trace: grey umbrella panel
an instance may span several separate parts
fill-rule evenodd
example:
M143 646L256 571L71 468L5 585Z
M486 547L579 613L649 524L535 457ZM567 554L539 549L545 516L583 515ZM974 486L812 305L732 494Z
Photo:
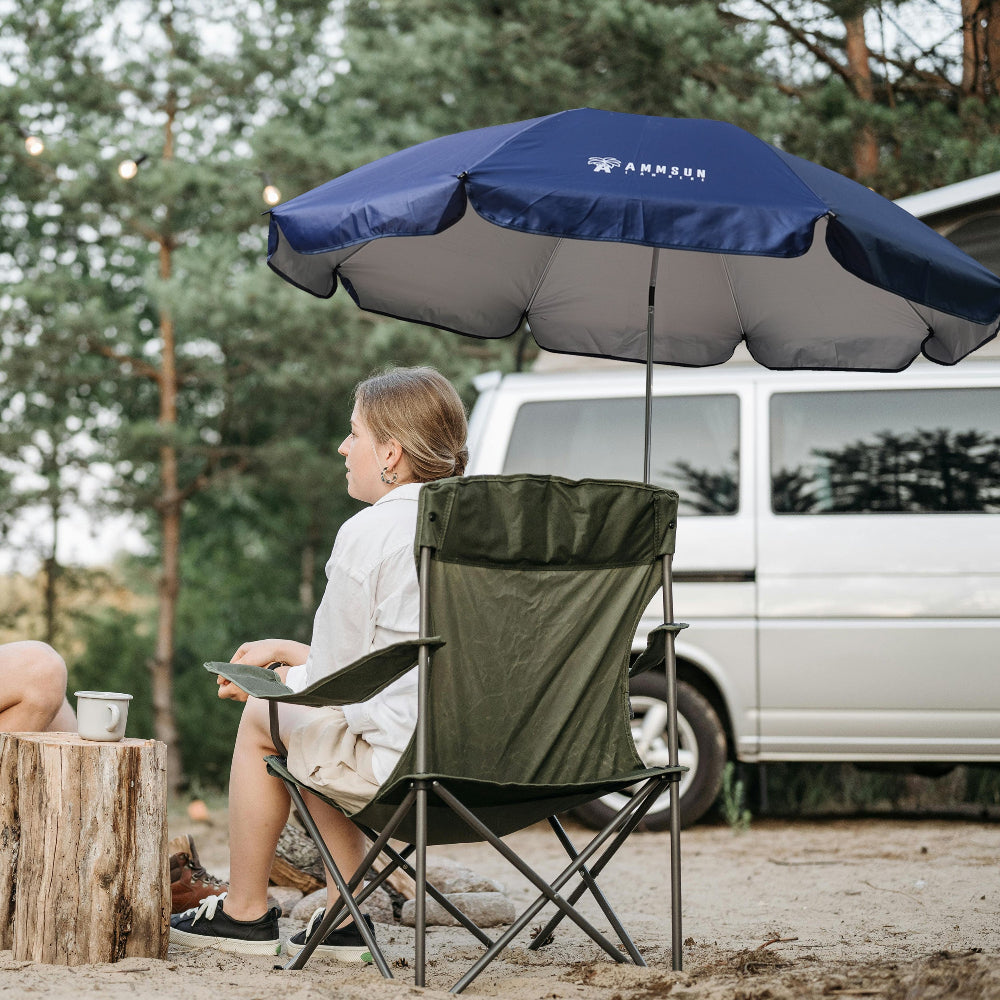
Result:
M757 362L771 369L847 369L888 371L904 369L922 352L938 363L953 364L993 336L993 325L979 324L913 303L854 277L830 256L825 239L826 219L817 221L811 248L801 257L783 258L698 252L528 234L492 225L469 208L456 225L430 236L387 237L324 253L298 255L280 235L271 264L296 284L319 296L332 295L339 275L363 309L479 337L496 339L514 333L525 317L539 346L551 351L645 362L650 280L654 278L653 357L654 363L704 367L727 361L742 339Z

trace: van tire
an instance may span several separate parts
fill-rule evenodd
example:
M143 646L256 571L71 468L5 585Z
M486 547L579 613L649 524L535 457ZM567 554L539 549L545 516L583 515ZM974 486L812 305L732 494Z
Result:
M712 806L720 790L727 756L726 735L717 713L709 701L691 684L679 680L677 684L678 724L680 763L689 763L692 769L681 780L680 807L681 826L687 827L698 821ZM646 673L633 678L629 688L634 718L639 719L652 707L665 707L665 678L661 673ZM601 829L625 801L624 795L612 795L591 802L573 811L573 815L587 826ZM669 790L663 793L643 820L640 828L655 831L669 828ZM647 755L647 762L655 764L666 763L667 735L664 727L662 737Z

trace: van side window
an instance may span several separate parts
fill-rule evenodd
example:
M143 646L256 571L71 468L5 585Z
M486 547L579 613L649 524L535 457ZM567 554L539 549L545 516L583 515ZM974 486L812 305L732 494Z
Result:
M779 514L1000 512L1000 388L953 388L834 392L774 393L770 406L772 511Z
M597 478L642 480L645 407L643 398L622 398L561 400L524 403L517 412L503 469L504 473L530 473L559 475L569 478ZM739 397L721 394L654 398L653 410L651 476L654 484L678 491L681 512L688 515L724 515L738 512L739 474Z

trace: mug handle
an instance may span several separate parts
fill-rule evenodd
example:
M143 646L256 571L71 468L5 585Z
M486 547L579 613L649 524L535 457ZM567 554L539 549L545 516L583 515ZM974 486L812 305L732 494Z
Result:
M115 731L119 723L121 715L120 709L118 705L110 703L106 706L111 714L111 720L106 729L107 732L111 733Z

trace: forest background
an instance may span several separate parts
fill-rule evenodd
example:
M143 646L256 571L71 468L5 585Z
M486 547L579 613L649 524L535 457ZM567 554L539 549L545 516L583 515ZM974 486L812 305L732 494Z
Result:
M585 105L640 114L723 119L896 198L1000 169L1000 0L828 0L235 0L0 0L0 399L0 542L7 545L26 511L44 511L43 528L16 543L35 556L37 571L0 577L0 639L44 638L65 653L71 688L121 688L135 693L128 732L167 742L171 790L224 786L239 710L216 700L203 661L228 658L243 640L273 635L308 640L330 546L340 523L358 508L346 495L340 456L354 383L386 364L433 363L455 381L471 405L473 375L492 368L509 370L531 355L520 336L502 344L469 340L362 314L345 295L317 302L266 271L265 185L285 200L367 161L435 136ZM69 510L83 505L96 522L126 511L143 532L149 554L124 554L102 567L62 564L60 537ZM816 770L778 772L769 798L790 808L815 798ZM905 786L884 781L866 790L841 768L828 783L834 797L901 796ZM996 774L953 786L958 797L997 799ZM97 497L81 490L82 472L99 474Z

